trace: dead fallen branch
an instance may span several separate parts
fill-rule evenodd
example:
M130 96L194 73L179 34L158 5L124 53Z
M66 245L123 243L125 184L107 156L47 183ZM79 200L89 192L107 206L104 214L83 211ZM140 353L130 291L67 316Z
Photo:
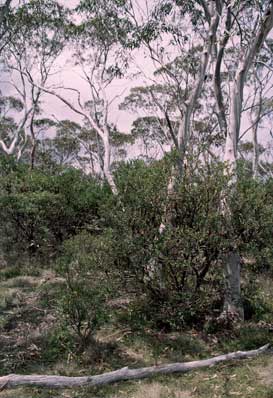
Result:
M248 351L239 351L218 356L203 360L181 363L174 363L157 366L146 367L137 369L130 369L127 367L114 371L98 375L91 376L73 377L50 375L19 375L13 374L6 376L0 377L0 390L4 388L11 388L24 385L46 387L51 389L54 388L67 388L83 386L95 386L108 384L120 381L145 378L160 374L183 373L196 369L205 367L209 367L221 362L254 357L267 351L269 344L259 348L259 349Z

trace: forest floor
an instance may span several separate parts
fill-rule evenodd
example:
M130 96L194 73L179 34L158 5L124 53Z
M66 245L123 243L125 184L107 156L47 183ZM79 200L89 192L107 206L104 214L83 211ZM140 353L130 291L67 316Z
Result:
M0 377L9 373L32 374L60 374L69 376L76 375L97 374L127 366L134 368L171 362L179 362L205 358L233 351L255 349L269 342L273 347L273 328L265 323L246 322L230 334L210 335L193 330L181 333L160 333L147 329L136 329L121 323L100 330L97 336L99 348L90 347L83 353L77 356L62 346L63 342L69 343L69 338L63 329L56 330L58 315L54 306L54 298L62 281L54 276L50 271L39 274L32 271L21 273L6 269L0 271ZM254 359L228 362L206 369L179 375L170 375L157 377L147 380L128 382L122 382L109 386L97 388L78 388L71 390L49 390L42 388L20 388L0 391L0 398L126 398L192 398L201 397L222 398L231 397L258 398L273 397L273 353L269 352ZM273 301L273 292L267 280L268 292Z

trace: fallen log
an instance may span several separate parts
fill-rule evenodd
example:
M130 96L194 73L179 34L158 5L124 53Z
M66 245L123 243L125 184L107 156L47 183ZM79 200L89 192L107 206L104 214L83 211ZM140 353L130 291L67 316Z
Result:
M146 378L160 374L183 373L196 369L206 367L210 367L218 363L226 361L248 358L254 357L267 351L269 344L268 344L255 350L247 351L239 351L226 354L203 360L180 363L173 363L135 369L130 369L126 367L113 371L98 375L90 376L72 377L52 375L21 375L11 374L6 376L0 377L0 390L8 388L12 388L23 385L44 387L52 389L55 388L67 388L89 386L96 386L108 384L120 381L140 379Z

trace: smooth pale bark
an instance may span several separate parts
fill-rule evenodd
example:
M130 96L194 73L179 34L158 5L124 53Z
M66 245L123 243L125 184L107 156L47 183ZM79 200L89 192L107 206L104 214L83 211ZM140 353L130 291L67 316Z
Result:
M176 168L174 167L173 166L171 172L171 176L169 179L167 189L167 197L168 199L174 194L175 190L175 183L177 176ZM164 220L162 220L159 229L159 233L162 234L166 228L167 225L171 225L171 220L170 215L168 212L167 206L165 207L164 216Z
M166 285L164 271L163 264L159 262L157 258L151 258L147 266L147 272L148 276L145 278L145 282L151 282L149 281L157 282L158 287L162 293L166 290ZM177 177L177 169L174 167L172 167L171 176L168 183L167 190L167 199L169 200L175 191L175 181ZM164 215L162 219L161 223L159 227L159 233L161 236L164 232L167 226L172 224L170 212L168 211L168 207L166 204L164 211Z
M246 77L255 58L258 54L268 34L273 26L273 1L271 1L269 6L261 23L256 36L246 52L241 55L241 59L238 66L231 93L230 108L230 115L227 130L224 158L226 165L226 173L232 175L231 182L234 189L236 189L237 176L236 172L237 152L241 122L241 118L243 99L243 94ZM237 314L241 319L243 316L243 310L240 297L240 257L236 248L231 248L224 256L224 268L226 290L224 304L224 310L228 313ZM227 218L230 216L229 202L228 198L224 198L224 203L223 210Z
M185 373L189 371L206 367L210 367L222 362L241 359L250 358L266 352L270 345L268 344L256 350L246 351L239 351L226 354L203 360L180 363L174 363L157 366L146 367L137 369L130 369L127 367L114 371L98 375L90 376L75 377L40 375L19 375L13 374L6 376L0 378L0 390L22 386L45 387L50 389L55 388L91 387L109 384L121 381L142 379L150 377L155 375L162 374Z
M260 86L259 91L259 103L256 118L251 118L252 128L252 142L253 148L252 169L252 174L254 179L256 179L258 175L259 154L258 135L258 130L259 122L261 118L262 108L262 89Z
M241 292L240 269L240 257L237 251L232 251L223 256L224 266L225 288L225 298L223 310L223 314L234 314L241 319L245 318L241 299Z
M109 132L107 126L105 129L105 134L103 138L104 150L104 151L103 172L106 179L113 193L113 194L117 195L118 191L112 174L110 170L111 164L111 154L109 138Z
M258 125L256 124L252 129L252 136L253 150L252 169L253 178L256 179L258 175L258 167L259 157L258 144L257 131Z
M17 145L19 141L20 137L20 133L24 128L29 116L33 109L33 107L32 106L29 110L25 110L25 112L24 116L18 125L14 133L13 139L12 140L9 146L2 140L0 140L0 146L5 154L8 155L13 155L17 149ZM22 152L22 148L18 148L19 152L18 153Z
M225 30L223 38L220 43L219 49L216 48L217 54L213 80L214 84L214 90L216 102L217 110L217 114L219 122L220 129L223 136L226 137L227 135L227 124L226 113L223 96L222 89L222 83L221 74L222 64L226 46L230 37L231 22L231 9L228 7L225 25ZM221 12L223 5L221 2Z
M203 87L207 71L213 48L216 42L216 34L219 23L220 17L219 11L213 2L210 2L210 10L204 1L202 4L207 21L209 25L203 54L199 69L199 73L197 81L193 89L188 102L184 104L184 114L179 127L177 138L173 137L174 144L179 153L179 158L177 162L177 168L173 167L170 176L167 189L167 200L174 194L176 187L177 169L180 177L183 175L185 163L185 157L191 135L191 123L192 115L195 109ZM157 280L160 290L164 291L165 287L164 276L164 270L162 264L159 264L157 260L153 258L150 261L147 267L148 273L148 280ZM159 228L159 233L163 234L167 226L172 224L171 218L166 206L162 221ZM168 115L165 114L167 121L168 123Z
M40 95L40 92L37 96L36 102L35 100L34 103L34 109L32 113L29 127L31 136L31 143L30 162L30 166L31 170L33 170L35 165L35 161L37 145L37 140L34 129L35 111L35 109L38 103Z
M180 153L180 161L182 165L182 169L181 172L183 172L183 166L188 145L191 135L191 119L201 93L203 87L207 72L208 67L212 52L216 42L216 33L218 28L220 17L219 13L216 9L214 2L210 2L210 11L205 2L203 2L204 11L209 24L209 30L207 34L207 40L200 65L198 78L195 86L193 89L189 99L184 107L184 115L179 127L178 136L177 140Z
M227 141L230 142L226 145L224 160L228 162L232 165L237 158L237 147L239 139L240 128L243 98L243 92L247 74L255 58L258 54L266 38L273 26L273 1L271 1L253 43L249 48L246 54L242 54L241 60L238 66L232 90L231 98L230 117L228 127L228 134ZM229 143L233 141L233 148Z
M106 126L102 129L90 115L90 114L83 109L80 105L80 100L78 101L79 107L75 106L68 100L59 94L54 91L38 85L30 81L31 84L44 92L54 96L57 98L70 108L72 111L81 116L86 120L90 127L94 129L103 142L104 149L103 166L103 170L104 176L108 183L114 195L118 193L116 185L112 174L110 169L111 163L111 150L109 138L109 130ZM72 89L79 94L78 90Z

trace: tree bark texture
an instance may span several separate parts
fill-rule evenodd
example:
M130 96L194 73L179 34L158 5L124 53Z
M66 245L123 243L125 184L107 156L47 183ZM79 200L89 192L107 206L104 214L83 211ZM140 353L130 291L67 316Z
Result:
M273 1L271 1L263 18L256 36L245 53L242 54L237 70L231 92L230 111L229 119L227 127L227 131L224 158L226 165L226 172L231 175L231 184L236 188L237 177L236 168L239 137L240 130L243 99L243 94L246 78L250 68L259 52L266 38L273 26ZM243 310L240 297L240 257L235 247L225 254L224 259L224 271L226 288L224 306L224 312L236 314L243 319ZM223 211L226 215L226 217L230 217L229 198L225 198L224 202Z
M206 6L205 8L205 12L209 25L209 29L207 35L207 43L205 44L205 48L199 70L199 75L195 87L194 87L189 99L185 105L184 115L183 119L180 124L177 138L180 154L180 161L183 167L184 162L187 149L191 134L191 119L198 100L201 94L213 48L214 48L216 40L216 33L218 28L220 17L215 5L211 1L211 10L210 12Z
M225 288L225 298L223 311L227 314L234 314L238 315L240 319L244 319L244 314L243 307L241 299L240 276L240 266L241 260L239 254L235 251L229 251L224 257L224 261L225 267L224 265Z
M269 346L268 344L258 349L249 351L239 351L226 354L203 360L181 363L174 363L135 369L130 369L127 367L98 375L91 376L71 377L51 375L19 375L13 374L6 376L0 377L0 390L22 386L44 387L52 389L57 388L90 387L104 385L121 381L142 379L150 377L155 375L162 374L185 373L193 370L212 366L222 362L233 360L249 358L254 357L267 351Z
M109 137L109 131L106 125L103 130L96 122L90 115L90 114L83 109L79 107L74 106L71 102L59 94L54 91L38 85L30 81L31 84L39 89L44 92L54 96L57 98L70 108L72 111L81 116L88 122L90 128L94 129L102 141L104 149L103 164L103 170L104 176L110 187L114 195L118 193L117 189L111 170L111 149Z

